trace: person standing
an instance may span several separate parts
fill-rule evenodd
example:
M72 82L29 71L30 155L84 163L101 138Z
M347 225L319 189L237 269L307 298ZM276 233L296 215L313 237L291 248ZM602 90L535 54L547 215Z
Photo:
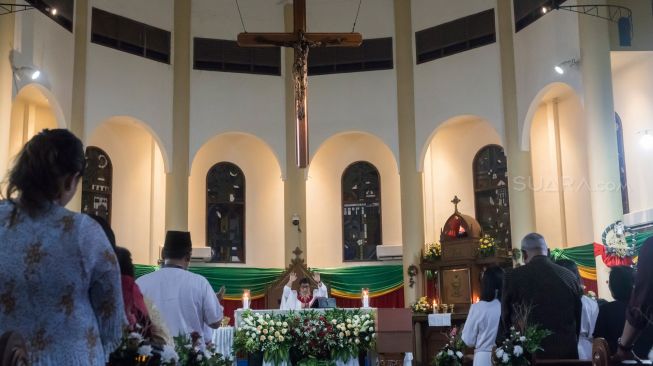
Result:
M471 305L468 316L462 331L462 340L469 347L474 347L474 366L492 366L492 349L495 344L499 322L501 314L501 305L500 301L504 271L498 265L485 270L481 283L481 292L480 301Z
M289 277L289 281L284 287L280 307L281 310L298 310L310 308L315 300L320 297L324 298L328 297L328 288L322 283L319 272L313 273L313 278L317 283L317 289L310 291L310 282L308 278L303 278L299 283L299 292L292 290L292 286L297 277L296 273L292 272Z
M161 269L138 278L136 283L145 297L151 300L161 314L172 336L185 335L196 332L202 335L206 343L212 339L210 328L218 328L223 315L223 309L218 298L222 293L216 295L207 279L199 275L187 271L190 262L192 247L190 233L183 231L167 231L162 254L164 261Z
M599 311L598 303L593 299L583 294L581 298L582 305L581 324L578 345L579 360L592 360L592 348L593 336ZM579 286L582 286L581 278L576 263L567 259L561 259L554 262L572 272L577 278Z
M581 312L582 308L581 299L582 292L577 280L571 272L552 262L548 256L548 247L543 237L535 232L527 235L522 239L521 246L522 256L526 264L505 273L501 304L502 308L499 335L500 341L508 336L510 328L517 319L517 312L514 306L525 306L530 307L528 325L537 325L552 332L550 336L546 337L542 342L543 351L537 353L536 357L544 359L578 359L577 347L581 321Z
M9 331L18 331L27 341L30 363L34 366L84 365L103 366L108 360L109 354L119 346L126 321L123 306L120 273L115 254L100 226L88 216L67 210L64 206L73 198L85 167L84 149L81 141L70 132L63 129L45 130L32 137L21 150L9 175L5 199L0 202L0 334Z

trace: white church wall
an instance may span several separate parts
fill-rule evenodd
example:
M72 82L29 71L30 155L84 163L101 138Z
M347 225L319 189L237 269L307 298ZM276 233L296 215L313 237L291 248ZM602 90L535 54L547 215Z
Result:
M557 114L559 130L560 158L561 171L558 167L558 154L556 144L555 120L556 116L553 98L548 96L538 107L531 124L531 152L533 179L532 187L535 206L536 230L545 237L550 247L555 248L573 247L593 242L593 229L591 211L586 144L586 126L580 100L576 94L568 90L562 95L558 95ZM560 192L560 184L562 188L562 196Z
M131 251L134 263L145 264L154 264L158 256L159 246L163 244L162 234L164 230L163 222L160 218L162 207L161 203L165 201L165 189L159 185L165 184L161 153L154 138L141 124L125 117L115 117L104 122L92 132L87 145L98 146L109 155L113 166L112 215L111 225L115 232L117 245L125 247Z
M475 217L475 209L473 179L473 161L478 151L485 146L492 144L501 145L501 138L493 126L486 120L468 116L451 119L442 124L435 133L429 143L424 159L423 180L424 184L425 242L439 241L441 229L445 222L454 211L454 206L450 201L457 195L461 200L458 206L460 212Z
M279 162L270 147L261 140L251 135L242 133L226 133L212 138L198 150L192 165L189 181L189 218L188 225L195 247L205 246L206 240L206 175L212 166L220 162L230 162L238 166L245 174L245 249L246 263L232 265L239 266L271 268L284 268L284 234L283 230L284 204L283 197L284 191Z
M307 264L311 267L325 268L332 267L355 266L370 264L384 264L384 262L343 262L343 246L341 181L344 170L352 163L359 161L366 161L372 164L378 169L381 181L382 244L387 245L402 245L399 177L397 164L390 148L377 137L366 133L350 132L331 137L320 146L309 167L306 185L307 205L306 229L307 235Z
M285 99L284 95L285 87L283 76L260 75L196 70L191 70L190 154L191 163L203 145L213 137L223 133L239 131L251 134L265 141L280 161L283 173L285 170ZM234 40L243 30L234 1L220 0L195 0L192 7L192 36L197 37ZM273 1L255 0L239 3L248 32L282 32L284 28L284 17L283 6Z
M173 84L172 65L151 60L90 42L90 28L87 54L86 100L85 117L86 121L85 134L86 139L105 120L117 115L127 115L142 121L147 121L148 127L155 135L161 146L164 160L168 161L172 153L172 104ZM172 0L159 1L153 0L142 1L112 0L94 0L91 5L110 12L166 30L172 31ZM89 11L89 26L91 23L91 11ZM168 163L166 168L172 168Z
M370 133L381 139L392 151L394 158L398 160L397 102L396 71L392 70L385 70L315 76L309 77L308 107L309 119L309 147L311 156L315 156L321 145L334 135L353 130ZM323 0L307 3L307 26L310 32L351 32L359 1L352 0L342 0L336 1ZM394 8L392 0L377 0L373 2L363 2L355 29L362 34L363 39L389 37L394 37Z
M501 83L499 43L489 45L414 66L415 96L416 150L417 156L422 156L428 147L431 134L441 123L459 115L474 115L481 116L490 122L503 141L504 127L501 94ZM493 8L497 5L495 0L470 1L419 0L412 3L413 32L418 31ZM422 162L418 161L418 168Z
M651 168L653 164L653 149L646 149L641 144L641 132L649 129L649 134L653 134L653 106L651 102L653 95L653 52L612 52L613 84L613 89L615 108L622 120L630 210L634 212L653 208L653 192L650 185L653 180L653 172Z
M528 123L532 120L533 113L538 107L539 99L538 94L548 85L555 82L562 82L571 86L582 99L583 95L580 69L576 68L567 69L563 76L558 74L554 71L554 66L567 60L580 58L578 23L578 14L561 10L557 10L548 13L530 25L514 34L515 68L518 119L520 126L520 135L522 139L522 149L529 150L530 134ZM565 4L574 5L577 1L569 0Z
M23 66L39 68L41 75L35 82L49 90L61 109L62 114L59 118L65 125L69 124L72 106L72 91L74 48L74 38L73 34L37 10L16 13L14 37L14 66L19 67ZM27 84L19 83L19 88Z
M653 16L651 18L652 6L651 2L639 0L608 0L608 4L627 7L632 10L633 35L631 45L623 47L619 45L619 33L617 24L610 22L610 27L611 49L617 51L649 51L653 50L653 37L650 36L653 34Z
M53 107L43 94L33 85L22 89L14 100L11 110L11 119L10 123L8 152L9 162L12 163L20 150L27 141L36 134L45 128L52 129L59 127L57 119L53 111Z

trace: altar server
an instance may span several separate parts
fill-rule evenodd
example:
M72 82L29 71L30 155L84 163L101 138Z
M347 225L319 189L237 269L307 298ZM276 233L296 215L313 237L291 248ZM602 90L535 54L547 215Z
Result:
M318 285L316 289L313 290L311 295L309 278L304 278L299 281L299 293L291 288L295 280L296 282L297 276L294 272L290 274L288 283L284 287L283 293L280 306L280 310L297 310L311 308L314 302L317 298L321 297L325 298L328 297L328 291L326 286L322 283L319 273L313 273L313 278Z

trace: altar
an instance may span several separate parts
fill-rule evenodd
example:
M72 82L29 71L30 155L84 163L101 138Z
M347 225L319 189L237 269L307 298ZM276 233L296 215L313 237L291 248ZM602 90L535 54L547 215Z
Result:
M388 342L383 329L389 327L382 324L379 329L378 315L380 310L373 308L349 308L347 309L321 309L287 310L268 309L262 310L237 309L234 314L234 327L220 328L214 331L214 342L221 349L228 349L225 340L231 340L234 357L248 357L248 362L252 362L252 354L268 352L261 365L268 366L286 366L291 364L291 357L297 364L297 354L302 358L309 357L322 360L324 356L335 358L331 360L336 366L349 366L376 365L379 358L383 363L384 357L378 357L376 350L376 343ZM412 352L407 352L402 358L404 366L410 366L412 362Z

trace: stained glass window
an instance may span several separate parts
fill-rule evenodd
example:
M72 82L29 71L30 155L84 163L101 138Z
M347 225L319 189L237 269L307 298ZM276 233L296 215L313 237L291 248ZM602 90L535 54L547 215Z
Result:
M509 249L511 245L510 236L510 219L508 189L508 180L507 163L503 148L497 145L488 145L479 150L473 162L473 170L475 197L476 218L479 223L484 234L488 234L494 238L497 244Z
M624 145L623 134L623 127L621 119L617 113L615 113L615 117L617 137L618 157L620 176L621 192L623 213L625 214L630 212L629 209L629 201L627 181L626 166Z
M381 202L380 179L379 173L375 166L367 162L362 161L353 163L346 168L342 176L342 182L343 257L344 261L366 261L377 260L376 246L382 244L381 227Z
M111 222L111 206L112 184L112 165L111 160L106 152L99 148L94 146L88 146L85 151L86 159L86 166L82 182L82 212L90 214L94 214L103 218L109 223Z
M245 263L245 178L241 169L234 164L227 162L222 162L214 165L207 173L206 207L207 233L206 237L207 245L212 248L212 262L230 262Z

